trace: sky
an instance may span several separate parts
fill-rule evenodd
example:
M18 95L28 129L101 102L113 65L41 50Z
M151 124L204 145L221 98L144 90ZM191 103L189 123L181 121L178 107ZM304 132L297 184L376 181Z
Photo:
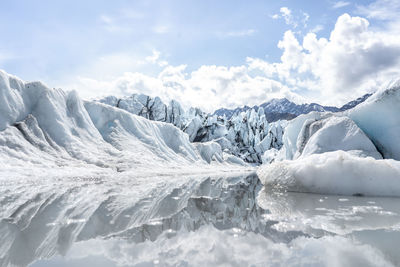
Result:
M95 99L110 95L125 96L137 93L160 97L165 102L175 99L185 107L195 106L210 112L220 107L233 108L239 106L260 104L273 98L285 97L297 103L313 102L339 106L366 93L372 92L400 77L400 0L345 1L325 0L269 0L200 0L78 0L1 0L0 8L0 68L27 81L39 80L51 87L75 90L85 99Z

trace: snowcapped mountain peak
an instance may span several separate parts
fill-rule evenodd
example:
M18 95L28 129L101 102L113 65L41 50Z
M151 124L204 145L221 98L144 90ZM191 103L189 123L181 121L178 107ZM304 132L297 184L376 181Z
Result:
M276 121L282 119L290 120L299 115L309 113L313 111L324 112L338 112L347 110L352 108L365 101L372 94L367 94L363 96L340 107L341 108L330 106L323 106L319 104L315 103L297 104L291 101L286 98L275 98L258 106L257 105L253 107L256 111L261 107L262 107L269 122ZM220 116L225 115L228 119L234 115L240 112L246 111L252 108L245 106L241 108L231 109L222 108L217 110L213 114Z

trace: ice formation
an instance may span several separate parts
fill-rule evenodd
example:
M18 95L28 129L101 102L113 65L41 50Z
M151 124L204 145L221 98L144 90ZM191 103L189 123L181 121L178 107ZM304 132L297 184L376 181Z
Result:
M207 154L210 158L206 157L189 140L188 135L172 124L148 120L119 109L100 103L91 101L87 102L81 100L75 91L67 92L60 89L50 89L40 82L25 82L0 70L0 162L3 173L19 165L21 173L28 175L27 169L35 167L48 167L57 168L72 167L100 169L108 168L119 172L133 169L136 173L154 171L176 171L194 164L200 166L204 169L211 168L210 164L235 168L246 165L243 161L233 159L233 156L228 156L229 162L225 161L220 145L216 143L209 147ZM172 120L175 124L179 124L181 107L173 102L173 106L165 109L168 119ZM151 111L131 105L132 110L139 109L150 117L159 120L161 116L157 108ZM144 98L139 98L140 102L149 105L157 105L157 98L152 102Z
M295 160L287 160L263 166L258 172L260 178L264 185L271 187L277 187L289 191L328 194L351 195L388 196L400 196L400 162L392 159L380 160L373 159L372 157L360 157L359 155L339 150L320 154L315 154Z
M220 144L225 152L239 157L248 162L257 163L261 163L264 152L272 148L279 149L282 145L282 137L286 121L280 121L268 123L263 108L249 109L231 116L229 120L224 116L211 115L204 112L197 108L191 108L186 112L177 101L171 101L168 106L162 102L158 97L152 98L142 94L134 94L126 98L118 99L112 96L101 99L100 102L123 109L131 113L153 120L171 123L187 133L191 142L205 142L214 141Z
M315 121L313 120L309 120L304 123L297 142L298 151L296 153L295 158L300 157L304 157L313 154L318 154L326 152L339 150L348 151L359 151L365 156L370 156L376 159L380 159L383 157L376 149L374 145L368 137L364 133L349 117L327 116L327 118Z
M300 116L290 122L285 129L283 140L283 148L277 153L272 151L264 154L263 162L272 164L262 166L258 171L260 178L266 186L273 186L283 187L288 190L306 192L340 194L354 194L384 196L400 196L400 134L400 120L397 115L400 111L400 80L388 86L389 88L378 91L365 102L350 110L340 113L314 112Z
M220 144L223 150L227 153L237 156L250 163L261 163L265 162L265 154L271 155L281 148L284 143L282 139L287 120L279 120L280 118L291 119L299 115L315 111L328 111L337 112L349 109L365 101L371 95L366 95L345 105L341 108L322 106L314 103L298 105L285 99L274 99L259 106L238 108L234 110L222 109L218 110L212 115L204 112L197 108L191 108L186 112L177 101L172 101L167 105L162 102L158 97L153 98L142 94L133 94L132 96L124 98L118 98L111 96L98 100L100 102L123 109L131 113L153 120L168 122L173 124L188 134L190 142L202 142L215 141ZM297 149L292 147L285 150L292 158ZM319 116L320 113L314 112L303 116L307 119L315 115ZM295 133L293 139L297 138L298 133ZM290 140L294 145L297 140Z
M397 114L400 114L400 80L397 80L388 86L388 90L384 87L367 100L367 101L353 109L348 111L348 116L365 132L385 158L392 158L400 161L400 116Z
M180 265L197 264L220 265L224 264L239 265L321 265L398 266L400 261L397 251L399 220L399 199L325 196L285 192L276 189L305 192L356 195L400 196L400 167L397 147L396 90L382 93L358 108L343 114L311 113L289 122L268 123L262 111L253 108L229 118L205 115L198 109L183 110L175 100L165 106L160 99L134 95L135 101L125 101L110 97L107 104L81 100L76 93L48 88L39 82L27 83L0 71L0 204L0 265L22 266L95 265L99 262L109 266L111 261L119 265ZM252 170L235 152L248 161L261 159L264 164L259 173L264 189L258 177L242 172ZM379 131L374 129L376 125L387 128ZM266 193L270 186L274 191ZM107 261L96 261L102 257Z

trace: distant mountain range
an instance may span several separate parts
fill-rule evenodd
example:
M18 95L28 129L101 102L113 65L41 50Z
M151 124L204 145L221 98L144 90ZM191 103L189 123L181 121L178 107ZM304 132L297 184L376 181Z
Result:
M313 111L324 112L339 112L347 110L352 108L363 102L373 94L365 94L365 95L354 100L346 104L339 108L332 106L323 106L319 104L315 103L307 104L303 104L299 105L292 102L285 98L279 99L273 99L258 106L257 105L252 107L247 106L239 107L234 109L230 109L222 108L215 111L212 115L225 116L229 119L235 114L241 113L246 111L252 108L257 111L261 107L263 108L267 119L267 121L271 122L279 120L290 120L302 114L306 114Z

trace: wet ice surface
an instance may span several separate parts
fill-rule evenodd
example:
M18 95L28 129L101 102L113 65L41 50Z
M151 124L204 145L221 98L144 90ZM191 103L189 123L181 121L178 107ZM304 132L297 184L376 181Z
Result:
M255 174L242 174L231 177L150 177L135 178L122 176L115 180L109 177L50 179L19 182L3 180L0 189L0 266L165 266L210 265L241 266L286 266L290 265L335 266L351 265L364 266L387 266L400 264L400 257L396 251L400 240L400 199L338 196L280 192L264 189Z

